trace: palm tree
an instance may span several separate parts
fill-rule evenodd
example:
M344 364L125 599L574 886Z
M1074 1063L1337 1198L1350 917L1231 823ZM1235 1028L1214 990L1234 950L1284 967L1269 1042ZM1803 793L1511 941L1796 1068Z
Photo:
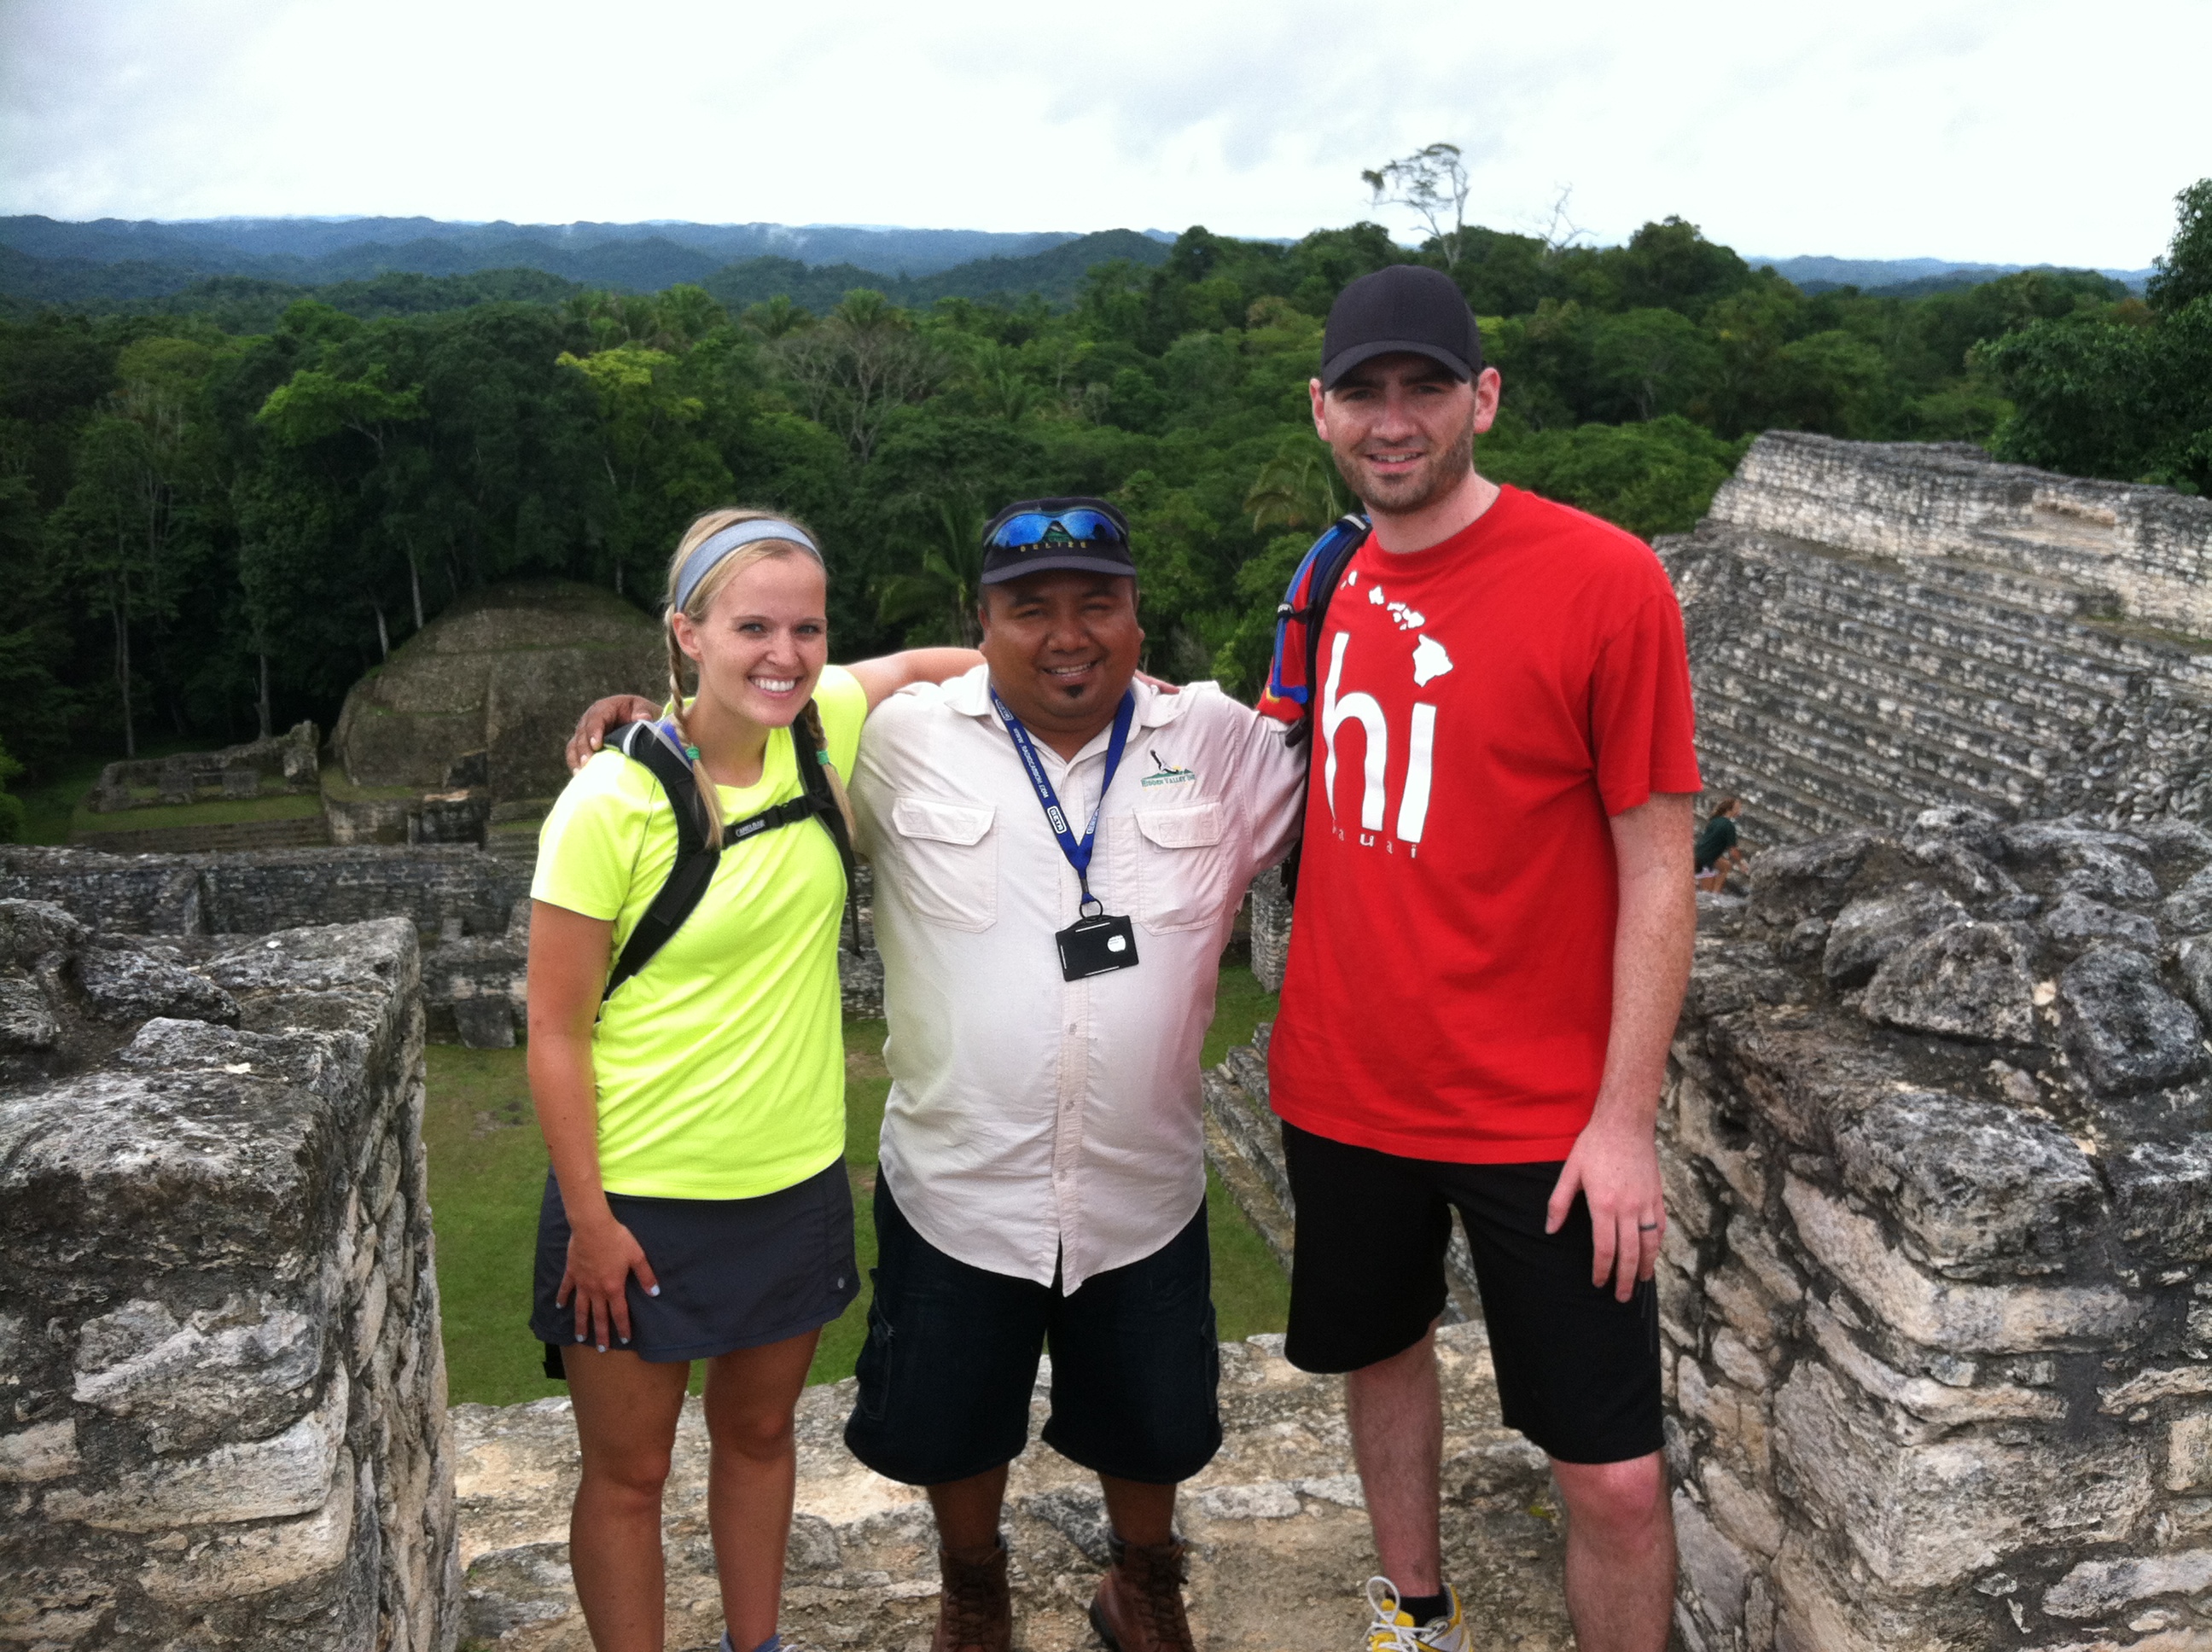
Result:
M884 581L879 601L879 618L886 624L907 624L908 643L945 642L974 648L981 638L976 610L980 592L982 552L981 542L985 514L970 495L938 500L935 508L941 535L937 544L924 548L919 570L892 576Z
M1322 447L1302 437L1291 437L1261 468L1243 501L1243 508L1251 512L1255 532L1274 526L1291 531L1318 531L1343 513L1335 488L1334 465Z

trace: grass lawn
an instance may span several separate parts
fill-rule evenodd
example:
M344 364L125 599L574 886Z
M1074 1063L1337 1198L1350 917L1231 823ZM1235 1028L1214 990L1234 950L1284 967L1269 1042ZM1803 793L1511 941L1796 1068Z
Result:
M546 1157L530 1109L522 1050L477 1050L434 1044L428 1049L428 1093L425 1127L451 1394L454 1400L514 1403L564 1391L542 1376L541 1351L526 1330L532 1254ZM1219 1333L1226 1340L1283 1327L1287 1310L1288 1281L1210 1171L1207 1200ZM880 1020L847 1023L848 1171L853 1178L862 1275L876 1258L871 1211L878 1134L890 1082L879 1056L885 1029ZM1203 1057L1211 1065L1273 1013L1273 1002L1243 966L1222 973L1216 1016ZM864 1292L823 1334L809 1380L830 1382L850 1374L864 1337L868 1294Z
M117 750L70 756L57 762L40 777L12 788L25 805L26 820L22 841L36 844L65 844L75 812L108 762L122 759L123 752ZM140 741L137 756L142 759L213 749L221 743L206 737L172 737ZM94 818L124 819L123 815Z
M80 805L75 809L69 821L70 829L82 835L194 826L264 822L316 817L323 814L321 799L316 794L274 793L251 799L213 799L185 805L154 805L100 814Z

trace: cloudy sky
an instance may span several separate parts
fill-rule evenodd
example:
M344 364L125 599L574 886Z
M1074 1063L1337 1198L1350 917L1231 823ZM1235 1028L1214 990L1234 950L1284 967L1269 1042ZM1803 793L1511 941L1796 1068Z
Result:
M1290 235L1370 215L1359 171L1437 139L1462 145L1474 176L1469 221L1527 228L1569 187L1571 222L1606 241L1673 212L1745 252L2142 266L2164 247L2177 189L2212 171L2212 3L2147 0L2117 14L2060 0L1862 0L1848 8L1636 0L1365 7L1302 0L1126 0L1100 7L955 0L763 5L746 0L646 0L628 6L480 0L0 0L0 211L69 218L388 214L466 219L851 222L1017 230L1206 226L1242 235Z

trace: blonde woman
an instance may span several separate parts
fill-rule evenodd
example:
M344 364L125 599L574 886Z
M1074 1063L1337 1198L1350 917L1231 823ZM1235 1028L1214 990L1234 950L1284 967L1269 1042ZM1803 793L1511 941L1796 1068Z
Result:
M645 762L610 748L578 772L546 821L534 884L529 965L529 1079L551 1163L541 1217L532 1327L571 1386L583 1466L570 1528L574 1580L598 1652L659 1652L664 1643L660 1501L692 1360L705 1361L711 1530L732 1652L772 1652L795 1475L792 1418L820 1332L858 1293L849 1189L843 1166L843 1064L836 957L850 846L842 787L867 711L903 685L957 675L980 659L965 649L918 650L842 669L827 665L826 569L814 536L788 517L727 508L693 522L671 562L666 616L671 707L657 736L687 759L695 797L675 796ZM720 847L696 903L635 972L632 940L679 860L679 807Z

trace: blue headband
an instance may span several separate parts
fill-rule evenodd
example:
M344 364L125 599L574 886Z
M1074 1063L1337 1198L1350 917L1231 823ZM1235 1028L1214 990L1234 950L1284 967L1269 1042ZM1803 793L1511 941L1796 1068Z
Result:
M748 544L769 540L787 541L803 548L819 562L823 560L820 550L807 535L789 522L776 519L752 519L720 531L702 542L687 556L677 578L674 610L684 612L700 582L728 553Z

